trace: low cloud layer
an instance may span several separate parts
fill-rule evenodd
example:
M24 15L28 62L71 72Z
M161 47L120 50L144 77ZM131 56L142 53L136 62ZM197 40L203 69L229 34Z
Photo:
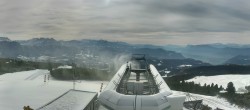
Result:
M5 36L15 40L16 39L29 39L35 37L52 37L56 39L68 40L73 39L103 39L115 41L123 41L133 43L146 43L162 45L169 44L191 44L214 43L237 43L250 44L249 34L250 36L250 2L246 0L175 0L0 0L0 36Z

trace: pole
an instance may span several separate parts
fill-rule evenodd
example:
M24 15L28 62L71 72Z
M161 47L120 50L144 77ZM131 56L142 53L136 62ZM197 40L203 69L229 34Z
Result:
M44 76L44 82L46 82L46 73Z
M75 90L75 81L76 83L75 78L75 67L73 65L73 70L74 68L73 73L73 90Z
M101 83L100 92L102 92L103 84L104 83Z

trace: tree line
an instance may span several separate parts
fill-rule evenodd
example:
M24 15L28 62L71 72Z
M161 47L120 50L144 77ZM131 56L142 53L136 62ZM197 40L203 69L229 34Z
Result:
M50 71L51 76L56 79L63 80L106 80L110 79L113 75L114 74L110 74L107 70L100 70L92 68L76 67L71 68L73 69L59 68L51 70Z
M57 63L45 62L37 62L29 61L25 61L18 59L2 58L0 58L0 75L6 73L11 73L13 72L24 71L38 69L45 69L54 68L62 64Z
M248 109L250 108L250 92L241 94L236 93L236 90L232 81L228 83L226 88L224 88L220 85L219 85L212 83L211 85L205 83L204 85L196 84L193 82L187 82L183 79L180 79L171 77L167 77L166 79L165 77L165 81L172 90L194 93L205 95L214 96L219 95L217 96L222 97L228 100L231 104L235 104L240 107ZM246 86L246 89L250 88L250 86ZM223 90L227 92L219 92Z
M168 74L171 75L175 77L175 78L178 77L180 79L185 79L185 80L193 78L196 76L212 76L216 75L233 74L249 74L250 72L250 66L248 65L215 65L211 66L203 66L195 67L180 69L176 69L170 72L172 73Z
M169 78L166 78L165 80L168 85L171 89L179 91L195 93L200 94L214 96L218 94L219 92L220 91L225 89L220 85L220 86L217 84L212 83L210 86L210 84L206 84L206 82L204 85L198 84L193 83L195 82L187 82L184 80L177 80Z

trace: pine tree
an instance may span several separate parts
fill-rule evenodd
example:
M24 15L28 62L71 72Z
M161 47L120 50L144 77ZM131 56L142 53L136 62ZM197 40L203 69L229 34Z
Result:
M245 86L245 89L249 91L247 92L250 92L250 86Z
M222 87L222 84L219 89L220 91L223 90L225 89Z
M212 89L214 87L214 83L212 83L211 86Z
M204 87L207 87L207 84L205 82Z
M219 88L217 83L214 87L215 91L218 92L219 92Z
M211 93L210 88L211 88L210 85L207 85L206 88L206 94L210 95L209 94Z
M226 89L228 94L235 94L235 90L236 91L234 86L232 82L229 82Z
M51 62L49 60L48 65L48 70L51 71L53 70L53 67Z

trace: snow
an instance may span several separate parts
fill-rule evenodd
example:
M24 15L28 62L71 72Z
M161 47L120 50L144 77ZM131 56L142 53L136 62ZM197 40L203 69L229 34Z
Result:
M58 68L71 69L72 69L72 66L66 65L62 65L64 66L59 66Z
M26 61L30 60L30 58L25 56L20 55L19 54L17 58L22 60Z
M175 94L186 95L191 97L187 97L186 100L186 101L190 101L191 98L192 102L194 100L203 100L202 104L207 105L213 109L219 108L225 110L239 110L242 108L239 108L235 105L230 104L227 100L223 98L219 98L218 96L209 96L197 94L189 93L189 94L185 92L175 91L172 92Z
M30 107L35 109L40 107L61 95L74 87L72 81L64 81L54 80L50 77L51 80L44 82L44 75L48 76L50 71L46 70L42 70L38 69L36 70L27 71L12 73L8 73L1 75L0 76L0 110L19 110L23 109L23 106L25 106L29 105ZM106 86L107 82L99 81L89 81L83 80L77 83L76 84L76 89L79 90L87 91L98 92L101 86L101 83L104 83L104 87Z
M168 77L166 73L164 76L161 77L165 78Z
M36 59L40 61L45 61L49 60L50 57L48 56L41 56Z
M195 77L186 81L190 82L194 81L197 85L198 84L204 85L206 82L207 86L209 84L211 85L212 83L217 84L218 84L218 86L222 85L225 89L226 88L228 83L231 82L233 82L234 86L235 86L236 90L243 89L246 87L244 86L249 86L250 84L250 75L218 75L214 76L201 76Z
M163 71L167 74L168 74L172 71Z
M44 82L44 75L49 75L49 71L45 70L37 69L38 70L24 71L23 72L7 73L0 76L0 110L21 110L25 106L29 105L32 108L36 109L46 104L74 87L72 81L67 81L51 80ZM237 89L240 84L249 85L250 83L250 75L219 75L217 76L197 77L188 81L194 81L197 83L205 84L204 83L210 84L213 82L216 84L226 86L229 81L233 81ZM203 99L203 104L206 104L213 108L221 108L227 110L240 110L236 106L232 105L223 98L219 98L215 96L208 96L196 94L190 94L197 99ZM98 81L91 81L81 80L81 83L76 83L76 89L86 91L99 92L100 86L101 88L101 83L104 83L104 89L108 82ZM179 94L186 94L185 92L173 91L174 93ZM81 101L81 99L77 99L77 103ZM72 98L78 98L73 95Z
M54 59L55 59L55 57L47 56L40 56L36 59L39 61L48 61Z
M93 97L95 97L96 93L85 92L81 91L75 91L71 90L64 95L55 101L54 101L50 104L38 110L81 110L86 107L88 103L92 100Z
M50 72L47 70L41 70L37 69L37 70L26 71L24 72L8 73L1 75L0 78L1 81L10 81L25 80L31 80L37 78L41 78L37 76L48 74Z
M192 67L192 65L179 65L178 67L182 68L187 67Z

